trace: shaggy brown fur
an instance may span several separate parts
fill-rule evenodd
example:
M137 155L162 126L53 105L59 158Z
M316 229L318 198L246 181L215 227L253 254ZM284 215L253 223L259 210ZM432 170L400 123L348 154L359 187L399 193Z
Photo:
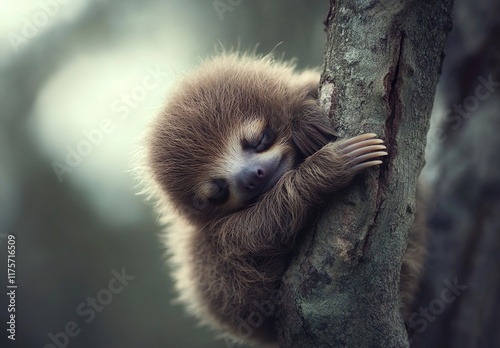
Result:
M204 323L227 333L238 340L273 344L277 340L274 319L275 306L280 302L278 289L297 235L307 224L314 210L336 190L349 183L353 176L365 168L381 164L379 157L387 154L383 142L371 133L335 143L335 132L316 102L319 74L315 71L295 72L292 64L275 61L269 56L259 58L235 54L225 54L208 61L181 81L162 112L155 121L148 137L147 163L153 191L165 220L175 224L167 228L166 240L181 302ZM266 163L275 168L276 183L252 196L238 185L237 177L248 166ZM171 219L172 208L177 216Z

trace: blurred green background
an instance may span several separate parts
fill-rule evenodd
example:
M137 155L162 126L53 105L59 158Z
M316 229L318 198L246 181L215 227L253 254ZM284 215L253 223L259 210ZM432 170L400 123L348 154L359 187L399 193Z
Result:
M1 285L5 290L7 234L16 234L17 325L16 342L19 347L226 347L225 343L187 317L181 308L172 304L174 295L158 237L161 230L151 205L144 202L130 172L131 154L140 144L141 134L150 120L160 109L171 86L178 77L198 64L201 58L212 55L218 47L250 49L259 44L257 52L267 53L273 50L286 58L297 58L299 67L321 65L325 39L322 22L328 11L328 1L320 1L162 0L20 0L1 3L0 8L0 228ZM131 277L114 295L111 291L120 283L109 283L117 274L112 272L125 273ZM7 322L6 297L2 295L0 315L2 322ZM101 300L93 309L89 301L97 296ZM5 328L2 324L1 343L6 339ZM74 337L61 335L67 329Z

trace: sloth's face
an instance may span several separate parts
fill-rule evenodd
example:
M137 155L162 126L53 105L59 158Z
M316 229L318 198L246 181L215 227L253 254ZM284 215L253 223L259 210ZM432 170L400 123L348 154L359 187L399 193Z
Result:
M218 155L201 180L194 186L195 192L192 205L198 210L212 210L227 213L243 208L257 201L260 197L273 188L285 173L293 167L294 159L292 146L268 124L263 120L253 119L237 129L225 139L222 142Z

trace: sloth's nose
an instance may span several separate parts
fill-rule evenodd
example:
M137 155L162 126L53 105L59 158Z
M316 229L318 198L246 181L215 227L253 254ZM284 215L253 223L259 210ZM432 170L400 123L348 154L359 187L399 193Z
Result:
M241 171L237 176L237 182L240 189L244 192L255 192L261 189L263 184L266 182L268 176L265 168L258 166L254 167L248 167Z

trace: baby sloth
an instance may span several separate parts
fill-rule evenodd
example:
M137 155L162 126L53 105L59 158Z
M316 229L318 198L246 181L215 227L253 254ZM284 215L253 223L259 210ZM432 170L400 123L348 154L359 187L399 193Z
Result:
M381 157L388 154L382 140L371 133L336 142L335 131L316 101L320 75L315 71L295 72L293 64L274 60L270 57L257 57L231 53L213 58L182 80L172 94L166 106L153 123L148 139L146 158L152 192L159 202L158 206L165 221L171 224L167 227L166 240L180 301L203 323L225 332L238 341L272 344L278 341L273 313L269 313L256 325L247 330L252 313L261 312L272 301L288 262L297 236L310 222L313 212L338 189L348 184L355 175L367 168L381 164ZM174 210L176 217L170 217Z

